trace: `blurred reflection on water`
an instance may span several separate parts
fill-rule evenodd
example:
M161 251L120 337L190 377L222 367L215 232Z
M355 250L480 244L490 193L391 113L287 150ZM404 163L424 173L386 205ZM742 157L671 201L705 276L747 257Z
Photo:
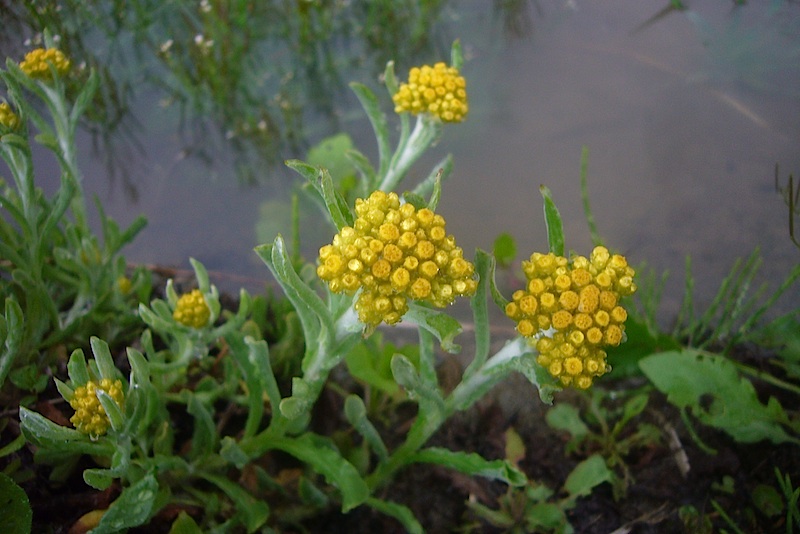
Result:
M578 174L582 145L589 148L589 185L595 218L605 242L629 255L629 260L672 272L665 299L665 315L675 313L681 291L685 255L692 255L699 301L708 301L735 259L760 246L765 258L762 278L776 284L800 258L788 239L786 207L773 189L774 164L779 163L783 174L800 175L800 5L786 2L751 2L735 9L727 0L706 0L646 24L664 2L555 0L491 2L473 0L458 2L377 2L340 20L332 15L342 5L356 11L362 2L309 2L305 18L287 17L263 3L263 13L222 11L223 3L153 3L150 22L124 28L117 41L106 40L109 28L94 29L80 43L93 59L108 69L115 91L104 96L120 127L94 150L92 132L84 133L81 159L88 192L101 198L109 214L124 224L143 212L151 224L125 252L131 261L186 266L190 255L202 260L210 270L253 279L255 288L269 273L252 252L260 213L288 233L285 204L290 186L300 180L274 162L304 155L308 147L343 128L367 155L376 153L371 129L345 84L353 79L375 87L391 114L390 101L377 82L385 61L395 56L400 77L414 64L446 60L451 39L460 38L466 53L471 115L464 124L446 128L442 142L415 168L420 179L449 151L455 156L455 174L445 186L440 209L463 249L490 248L499 232L513 233L523 254L546 246L538 185L548 184L564 216L568 247L586 254L591 243L581 207ZM313 212L303 218L303 251L308 258L332 235ZM105 154L124 164L125 180L110 180ZM102 20L123 26L134 17L94 2L107 7ZM247 25L247 18L275 21L266 25ZM227 68L225 76L201 71ZM138 194L135 203L120 182Z

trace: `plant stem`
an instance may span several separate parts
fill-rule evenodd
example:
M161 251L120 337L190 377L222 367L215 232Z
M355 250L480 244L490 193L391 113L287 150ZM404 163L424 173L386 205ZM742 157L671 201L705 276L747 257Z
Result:
M392 159L387 172L377 189L384 191L393 191L405 175L410 167L441 134L441 124L436 122L426 114L419 114L414 128L406 142L401 144Z

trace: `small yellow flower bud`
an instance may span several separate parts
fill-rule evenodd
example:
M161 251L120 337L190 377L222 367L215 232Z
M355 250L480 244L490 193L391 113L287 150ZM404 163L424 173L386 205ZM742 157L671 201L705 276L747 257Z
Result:
M517 330L523 337L527 337L532 336L535 332L535 328L533 324L530 320L524 319L517 323Z
M604 310L610 311L616 306L617 302L617 296L613 292L609 291L601 291L599 297L599 303L600 307Z
M19 65L20 69L31 78L43 80L47 81L52 79L51 65L55 68L56 72L59 76L63 76L70 70L70 61L63 52L54 48L45 49L39 48L26 53L24 60Z
M578 294L573 291L569 290L562 293L559 297L559 303L562 308L569 311L573 311L578 307L579 303L579 298Z
M445 122L461 122L465 117L468 111L466 88L466 82L455 67L448 67L440 61L432 67L427 65L410 69L407 83L401 84L393 98L396 113L409 112L413 114L418 114L426 112Z
M604 337L604 342L609 345L614 346L618 346L622 339L622 331L620 327L616 325L610 325L606 330Z
M210 318L210 309L207 304L203 295L199 290L195 289L189 293L182 295L179 299L173 313L173 318L178 322L186 326L197 329L202 328L207 325Z
M100 436L106 433L110 425L108 417L97 396L97 391L102 390L112 398L119 407L123 405L124 397L121 380L111 380L106 378L96 382L91 380L84 385L74 389L73 397L70 401L70 406L76 411L70 420L78 431L93 436Z
M19 118L13 111L8 103L2 102L0 105L0 125L1 125L10 130L15 130L19 124Z
M592 327L587 330L585 335L586 339L589 343L595 344L599 344L603 339L603 333L600 329L596 327Z
M580 374L583 370L584 366L580 358L574 357L570 357L564 360L564 367L566 372L570 375L574 376Z
M551 320L552 326L558 330L564 330L569 327L572 323L573 317L571 313L565 310L560 310L553 314Z

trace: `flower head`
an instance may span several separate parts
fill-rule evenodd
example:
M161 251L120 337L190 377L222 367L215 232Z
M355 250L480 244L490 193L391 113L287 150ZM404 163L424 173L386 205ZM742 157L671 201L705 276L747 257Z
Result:
M370 325L398 323L408 309L408 299L423 301L441 308L451 304L457 296L468 296L475 292L478 283L474 280L474 265L463 257L463 250L455 244L455 237L446 234L444 218L427 208L417 209L411 204L401 204L397 194L375 191L366 199L357 199L355 208L357 217L352 227L344 227L334 238L332 243L320 248L317 275L328 284L332 292L353 294L361 288L355 307L362 322Z
M416 115L422 113L430 113L445 122L460 122L466 117L468 110L466 87L466 82L456 67L447 67L442 61L432 67L427 65L410 69L408 82L402 84L393 96L396 113L409 112Z
M19 65L20 69L31 78L43 80L52 80L51 64L54 68L60 77L64 75L70 70L71 62L61 50L54 48L38 48L27 53L24 59Z
M620 298L635 293L634 272L622 255L610 255L605 247L600 246L595 248L589 258L575 256L570 261L563 256L535 253L521 265L528 281L526 288L515 292L504 312L517 323L517 329L520 334L533 340L539 353L537 361L564 384L585 389L591 385L593 379L610 370L602 346L618 346L623 340L627 312L619 303Z
M121 407L124 400L121 381L104 378L98 382L90 381L74 390L73 397L69 402L75 413L70 420L78 431L93 436L100 436L106 433L110 424L108 416L98 398L97 391L102 390L112 398Z
M10 130L14 130L19 124L19 118L13 111L8 103L2 102L0 105L0 125L1 125Z
M196 289L189 293L182 295L178 300L173 313L173 318L178 322L186 326L197 329L203 328L208 323L211 313L210 309L201 291Z

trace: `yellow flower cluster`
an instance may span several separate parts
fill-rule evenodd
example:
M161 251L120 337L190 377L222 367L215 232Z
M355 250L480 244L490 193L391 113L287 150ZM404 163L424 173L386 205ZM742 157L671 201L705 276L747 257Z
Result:
M415 115L426 112L439 118L445 122L461 122L468 113L466 82L455 67L447 67L442 61L431 67L427 65L410 69L408 83L402 84L393 96L396 113L409 112Z
M19 118L13 111L8 103L2 102L0 105L0 125L4 126L10 130L14 130L19 124Z
M357 199L355 208L357 217L353 227L344 227L334 238L332 243L320 248L317 275L328 284L332 292L352 294L361 289L355 307L362 322L374 326L382 322L397 324L408 309L408 299L428 302L438 307L444 307L452 303L456 296L473 295L478 284L474 279L474 265L463 257L463 250L456 245L454 236L446 234L444 218L427 208L418 209L407 203L401 205L398 194L375 191L366 199Z
M108 394L118 405L122 406L124 399L121 381L104 378L100 382L90 381L86 384L75 389L73 397L69 402L75 413L70 420L77 430L91 436L99 436L106 433L110 425L108 417L97 396L97 391L101 390Z
M173 318L178 322L186 326L197 329L202 328L207 325L210 317L210 309L207 304L203 295L200 290L196 289L188 293L183 295L179 298L173 313Z
M26 54L24 59L19 65L20 69L31 78L46 80L52 80L52 74L50 68L50 63L54 66L59 76L65 75L70 69L71 62L62 51L54 48L42 49L44 48L38 48Z
M528 281L526 289L516 291L511 302L506 307L506 315L517 322L517 330L522 335L536 340L536 347L539 354L537 361L564 384L584 389L591 385L593 379L610 370L602 346L617 346L622 342L627 311L619 305L620 298L635 293L634 272L623 256L610 254L605 247L597 246L588 258L577 256L570 262L563 256L535 253L521 265Z

